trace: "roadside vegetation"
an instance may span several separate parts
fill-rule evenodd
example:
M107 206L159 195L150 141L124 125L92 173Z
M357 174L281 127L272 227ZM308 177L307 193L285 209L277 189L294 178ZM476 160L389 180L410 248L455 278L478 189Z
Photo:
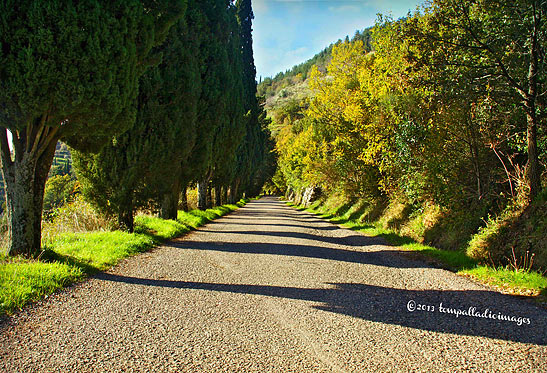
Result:
M236 203L219 206L202 211L198 210L180 211L176 220L167 220L146 214L137 215L135 221L135 229L133 233L112 229L112 221L98 215L89 204L79 197L74 203L64 206L57 211L55 219L44 226L44 248L37 258L31 259L20 256L0 256L0 315L12 313L30 302L36 301L59 289L81 280L99 271L105 270L115 265L121 260L130 256L147 251L166 241L180 236L244 205L248 201L243 199Z
M465 249L455 249L451 250L441 249L425 244L423 239L416 234L416 220L427 220L423 213L414 215L413 218L400 219L396 207L372 205L361 201L352 201L336 196L337 197L323 198L318 200L307 207L287 202L290 206L320 215L321 217L368 236L383 238L386 242L405 251L419 259L471 278L479 282L487 284L503 292L516 295L521 295L533 297L543 303L547 302L547 278L544 273L532 269L530 261L520 261L514 257L511 263L504 266L497 266L492 263L482 262L470 256Z
M547 62L544 51L547 47L547 9L542 1L519 2L432 0L398 21L381 15L373 28L336 43L313 59L273 79L265 79L257 90L268 95L267 108L278 156L278 169L271 182L279 192L298 205L310 206L333 219L369 234L381 236L406 249L425 254L463 274L477 278L513 292L538 295L544 289L547 260Z

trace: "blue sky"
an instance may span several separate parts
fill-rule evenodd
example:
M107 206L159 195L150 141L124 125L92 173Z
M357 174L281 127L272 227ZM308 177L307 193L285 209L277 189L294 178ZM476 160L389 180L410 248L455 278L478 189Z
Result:
M375 0L252 0L253 9L255 17L253 24L253 45L257 77L273 76L279 72L284 71L312 57L331 43L348 35L352 36L357 29L361 30L374 24L377 13L390 14L396 19L407 14L409 10L413 11L423 1L413 0L393 0L389 1Z

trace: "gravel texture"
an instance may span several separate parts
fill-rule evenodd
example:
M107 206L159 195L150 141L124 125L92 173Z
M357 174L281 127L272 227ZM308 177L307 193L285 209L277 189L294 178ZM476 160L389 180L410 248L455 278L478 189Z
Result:
M78 372L179 371L340 372L389 371L504 371L543 372L547 370L547 311L527 301L498 293L447 271L408 258L376 239L362 236L305 213L290 208L274 198L263 198L180 239L171 242L152 251L126 260L111 270L54 295L0 323L0 372ZM444 308L467 310L471 307L481 313L487 312L530 319L529 324L452 314ZM441 301L445 312L438 310Z

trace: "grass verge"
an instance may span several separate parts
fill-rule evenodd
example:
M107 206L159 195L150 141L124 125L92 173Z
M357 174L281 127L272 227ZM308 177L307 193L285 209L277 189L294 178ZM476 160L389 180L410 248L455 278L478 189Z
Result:
M313 204L308 208L300 206L287 202L288 205L302 211L311 212L342 226L372 237L381 237L391 245L399 247L405 251L415 253L421 259L493 287L503 292L518 295L530 296L542 303L547 303L547 278L541 274L535 271L505 267L494 268L480 263L467 255L465 251L455 250L443 250L422 244L409 237L401 235L395 231L381 227L377 222L368 223L359 221L359 217L352 216L352 208L344 209L334 208L330 209L318 202Z
M135 232L109 231L77 233L62 233L47 242L44 250L38 259L34 260L12 257L0 256L0 314L11 314L28 303L38 300L60 288L65 287L84 278L89 275L117 264L122 259L148 250L163 242L180 236L219 217L225 215L246 204L248 200L242 200L235 204L224 205L203 211L195 210L187 212L179 211L177 220L166 220L146 215L137 216L135 220Z

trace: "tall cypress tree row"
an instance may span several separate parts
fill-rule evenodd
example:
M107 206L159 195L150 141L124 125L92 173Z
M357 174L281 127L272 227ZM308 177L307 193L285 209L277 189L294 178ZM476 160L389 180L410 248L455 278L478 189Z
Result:
M176 218L178 198L181 187L179 175L195 141L195 132L198 99L201 91L199 48L200 36L191 27L196 20L194 3L190 0L190 8L185 18L177 23L170 31L165 45L155 51L157 55L163 55L162 62L144 75L140 81L137 119L134 126L124 134L118 137L97 154L90 155L75 153L75 164L86 197L103 211L111 215L117 216L120 227L129 231L133 230L134 209L152 204L157 206L162 202L165 217Z
M260 117L265 118L262 107L258 105L256 94L256 70L254 62L252 43L252 21L254 17L251 4L251 0L238 0L236 3L238 20L240 27L240 35L242 47L243 69L243 77L245 93L245 117L246 131L244 140L238 148L236 171L237 176L232 183L231 190L232 201L239 198L242 192L248 194L253 194L257 193L262 185L254 185L259 181L255 177L260 168L265 165L265 152L267 141L269 137L266 126L262 126Z
M213 174L214 163L213 150L215 139L215 134L228 125L226 112L228 91L226 74L226 70L229 65L228 48L230 37L230 0L208 0L199 2L199 6L206 19L207 32L201 44L202 64L201 78L203 87L199 103L197 135L197 140L192 152L188 165L183 171L182 180L183 186L194 182L198 183L198 207L204 210L207 206L207 190Z
M7 0L0 3L0 150L3 177L6 183L7 211L9 223L9 254L34 255L41 249L41 220L45 182L53 159L56 143L60 139L83 151L96 150L114 135L128 129L135 118L135 106L139 77L149 64L148 53L153 46L159 44L170 26L183 15L185 1L162 0L158 1L119 0L106 2L94 0L78 1ZM12 136L13 158L8 139L8 130Z
M239 33L239 26L236 16L236 8L232 6L230 9L229 19L230 33L227 50L228 54L228 63L225 67L224 72L225 76L224 81L225 98L227 99L225 109L223 121L220 131L216 133L214 141L213 152L213 173L212 182L215 189L216 204L220 204L221 200L220 196L222 187L225 191L235 177L237 157L237 150L245 134L245 128L243 119L244 109L244 82L242 79L243 67L241 39Z

